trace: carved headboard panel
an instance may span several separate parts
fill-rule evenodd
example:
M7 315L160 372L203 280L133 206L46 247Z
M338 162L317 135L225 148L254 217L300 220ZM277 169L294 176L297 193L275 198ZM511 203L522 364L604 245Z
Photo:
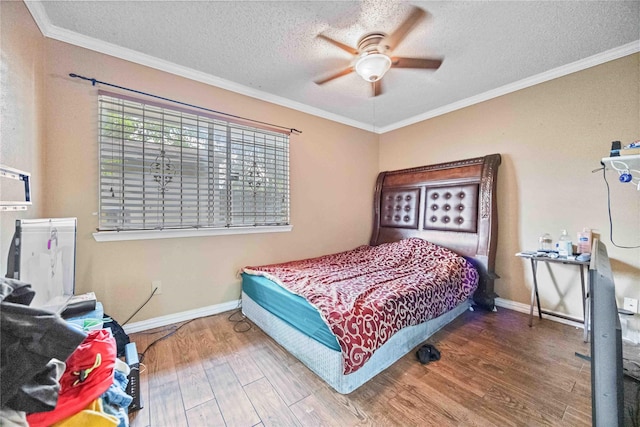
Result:
M496 195L497 173L502 157L498 154L492 154L483 157L380 173L377 180L375 193L373 230L370 244L375 245L411 237L419 237L448 248L466 257L474 263L481 273L481 284L474 297L476 303L491 309L494 303L495 258L498 228Z
M421 188L402 188L400 189L390 189L382 192L383 214L381 220L381 225L385 227L396 227L414 229L418 229L418 224Z
M426 193L425 202L426 204L424 224L423 228L426 230L435 230L469 232L477 233L477 210L478 188L478 184L468 184L466 185L444 186L445 187L433 186L426 186Z

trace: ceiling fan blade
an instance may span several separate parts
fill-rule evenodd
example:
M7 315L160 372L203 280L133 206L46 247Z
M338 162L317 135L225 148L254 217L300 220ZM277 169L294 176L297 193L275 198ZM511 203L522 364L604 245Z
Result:
M392 67L399 68L409 68L432 69L436 69L440 67L442 60L437 59L421 58L412 58L396 57L392 57Z
M396 30L391 34L384 39L381 43L382 45L387 47L387 49L392 50L398 45L418 22L424 18L427 14L424 10L414 7L410 14Z
M355 55L358 53L357 49L335 40L327 36L320 34L319 33L316 37L322 39L326 41L353 55Z
M327 82L337 78L341 77L350 73L354 71L354 67L349 67L345 69L340 71L320 80L315 81L316 84L321 85Z
M382 94L383 92L382 84L382 80L379 80L372 82L373 95L374 97Z

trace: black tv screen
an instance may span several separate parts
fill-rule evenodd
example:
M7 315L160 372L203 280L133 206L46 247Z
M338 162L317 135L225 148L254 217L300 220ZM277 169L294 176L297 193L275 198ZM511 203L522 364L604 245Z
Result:
M615 295L615 285L606 246L598 240L594 240L590 270L591 351L592 414L592 425L604 427L624 426L624 392L623 377L622 332Z

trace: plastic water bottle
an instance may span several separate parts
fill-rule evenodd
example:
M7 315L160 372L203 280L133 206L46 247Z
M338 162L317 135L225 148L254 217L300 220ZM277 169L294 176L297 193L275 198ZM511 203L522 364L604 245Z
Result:
M573 253L572 241L567 232L567 230L563 230L557 244L558 255L562 257L566 257L572 255Z
M591 230L585 227L582 232L578 232L577 235L578 240L577 245L577 252L581 254L586 253L591 253L592 238L592 234Z

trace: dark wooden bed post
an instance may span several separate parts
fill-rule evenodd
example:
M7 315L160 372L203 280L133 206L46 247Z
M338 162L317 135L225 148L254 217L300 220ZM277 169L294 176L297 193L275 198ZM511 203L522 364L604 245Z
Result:
M378 176L376 183L373 212L373 227L370 245L376 245L411 237L418 237L451 249L470 260L480 272L480 283L474 297L475 304L490 310L494 309L494 301L497 296L494 291L494 280L499 277L495 272L495 261L498 230L497 195L497 173L501 160L500 154L492 154L487 156L401 170L381 172Z
M494 309L495 299L498 295L494 291L494 280L500 277L495 273L495 261L497 246L498 228L497 195L497 177L498 167L501 162L501 156L498 154L493 154L484 157L480 189L480 205L478 233L478 246L476 258L485 260L482 264L486 269L481 276L481 282L478 289L474 295L474 301L480 306L492 310Z

